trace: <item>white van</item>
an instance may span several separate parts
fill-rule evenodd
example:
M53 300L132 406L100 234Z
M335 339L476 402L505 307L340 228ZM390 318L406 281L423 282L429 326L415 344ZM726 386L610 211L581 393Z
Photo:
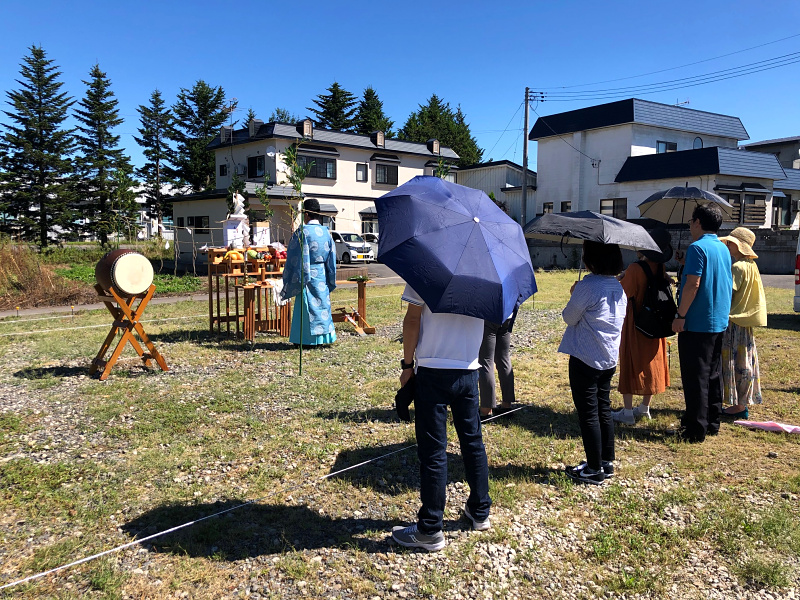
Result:
M364 262L368 263L374 261L374 255L371 245L364 240L361 236L355 233L331 231L331 235L335 244L337 261L347 264L354 262Z
M800 312L800 238L799 238L796 252L795 271L794 269L795 279L795 293L793 301L793 307L795 312Z

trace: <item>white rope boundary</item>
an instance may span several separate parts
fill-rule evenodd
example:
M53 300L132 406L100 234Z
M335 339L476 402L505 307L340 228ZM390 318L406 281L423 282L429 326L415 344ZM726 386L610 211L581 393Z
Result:
M260 502L279 493L275 492L260 497L206 516L121 545L36 574L0 586L0 590L6 589L44 577L91 561L96 559L154 539L210 519ZM417 447L417 444L411 444L402 448L325 475L305 483L299 483L278 492L285 494L344 473L371 463L411 449ZM483 420L482 425L496 419L513 413L528 407L527 405L523 405L496 416Z

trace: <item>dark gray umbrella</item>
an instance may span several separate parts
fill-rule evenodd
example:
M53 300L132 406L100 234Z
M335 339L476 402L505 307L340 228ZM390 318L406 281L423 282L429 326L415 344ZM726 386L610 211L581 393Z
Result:
M525 237L574 244L581 243L586 240L607 244L616 244L624 248L639 250L653 250L657 252L662 251L644 228L635 224L591 211L579 211L563 213L547 213L529 222L524 229Z
M685 224L691 216L695 207L713 202L718 205L725 216L730 217L733 206L716 194L696 187L688 187L688 183L684 186L676 186L666 190L654 193L643 202L638 205L641 217L648 218L667 224Z

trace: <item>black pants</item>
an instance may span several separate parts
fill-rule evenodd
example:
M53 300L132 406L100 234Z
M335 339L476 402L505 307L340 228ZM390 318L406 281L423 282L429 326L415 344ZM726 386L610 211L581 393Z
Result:
M511 333L509 329L512 323L512 319L508 319L504 324L500 325L486 321L484 325L484 332L482 344L479 353L479 375L480 407L485 408L493 408L497 406L495 378L494 371L496 365L500 384L503 403L510 405L515 401L514 380L514 375L511 362L510 349Z
M603 461L613 461L615 457L614 436L614 426L611 410L610 398L611 380L617 367L604 370L595 369L573 356L569 358L569 378L573 399L579 419L584 448L589 468L599 470Z
M678 335L678 344L682 382L683 384L686 409L681 421L684 439L694 442L703 442L707 434L713 435L719 432L722 408L723 388L721 373L721 351L724 332L716 333L683 332Z

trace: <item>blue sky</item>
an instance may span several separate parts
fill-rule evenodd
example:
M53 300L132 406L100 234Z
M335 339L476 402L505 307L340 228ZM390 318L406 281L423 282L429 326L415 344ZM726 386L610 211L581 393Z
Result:
M5 3L0 22L0 88L15 89L19 62L31 44L41 44L62 69L67 90L77 98L84 94L86 75L96 61L110 76L125 122L117 131L136 165L142 157L132 137L138 123L136 109L158 87L170 104L181 87L189 87L200 77L239 99L240 116L250 106L265 120L276 105L305 116L313 98L335 81L358 95L370 84L377 90L389 115L401 127L410 112L434 92L454 106L460 103L485 154L484 158L522 160L521 111L513 116L522 101L524 87L566 86L624 77L690 63L800 33L800 3L727 2L493 2L305 3L180 1L74 2L39 0L34 9L27 3ZM689 107L740 116L753 141L800 134L800 63L786 67L709 85L639 97L667 103L690 99ZM799 51L799 37L700 65L597 87L618 87L692 76ZM541 103L537 109L542 116L600 102ZM530 144L531 158L535 167L536 144Z

